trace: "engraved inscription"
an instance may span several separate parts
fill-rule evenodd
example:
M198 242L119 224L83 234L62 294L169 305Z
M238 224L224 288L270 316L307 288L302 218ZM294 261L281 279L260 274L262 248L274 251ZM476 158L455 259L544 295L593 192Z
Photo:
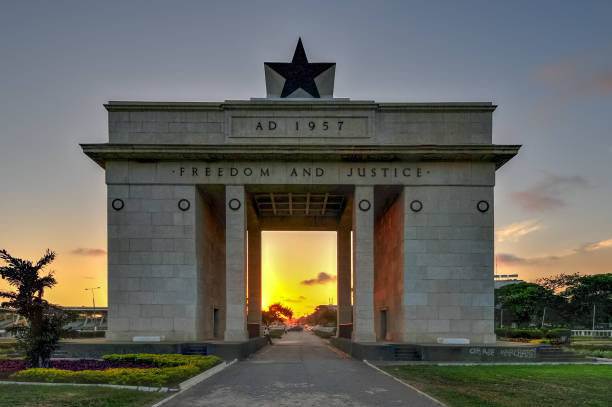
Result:
M357 138L364 138L369 137L368 132L368 117L232 117L232 123L231 125L232 133L229 137L236 138L251 138L260 137L283 138L342 138L346 137Z

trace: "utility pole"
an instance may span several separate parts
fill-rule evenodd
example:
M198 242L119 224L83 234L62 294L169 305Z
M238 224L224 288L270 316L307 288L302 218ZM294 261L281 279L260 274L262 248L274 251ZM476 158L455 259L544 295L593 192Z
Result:
M91 291L92 295L93 310L94 322L94 331L98 330L97 329L97 327L95 323L95 315L96 311L95 302L95 296L94 292L96 289L100 289L102 287L94 287L90 288L85 288L86 291Z
M500 311L500 328L503 328L503 308L501 308Z
M593 309L592 326L592 330L595 330L595 318L596 310L596 306L597 305L593 304Z

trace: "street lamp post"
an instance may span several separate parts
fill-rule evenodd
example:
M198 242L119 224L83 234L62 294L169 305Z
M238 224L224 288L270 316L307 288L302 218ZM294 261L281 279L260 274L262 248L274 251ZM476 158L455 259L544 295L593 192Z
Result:
M94 322L94 331L97 331L97 327L95 321L96 308L95 305L95 296L94 292L96 289L100 289L102 287L94 287L90 288L85 288L86 291L91 291L92 295L93 310Z

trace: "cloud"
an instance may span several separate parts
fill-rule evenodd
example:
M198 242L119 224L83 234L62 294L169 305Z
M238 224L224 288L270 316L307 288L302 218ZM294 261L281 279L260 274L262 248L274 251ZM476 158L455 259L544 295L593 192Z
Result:
M106 250L102 249L86 248L77 248L73 250L72 249L71 254L83 256L101 256L107 254Z
M554 62L540 66L536 70L535 75L538 80L549 83L556 83L566 81L577 73L576 72L579 68L579 60L576 56L568 59Z
M585 79L576 84L576 90L586 93L604 93L602 94L612 93L612 71L608 71L604 72L601 72Z
M499 229L495 232L497 242L503 242L507 241L516 242L523 236L541 229L542 227L537 220L527 220L522 222L514 223Z
M498 263L507 264L524 264L529 263L529 260L525 258L520 257L513 254L507 253L501 253L496 255L496 260Z
M611 248L612 248L612 238L607 240L586 244L580 248L581 251L586 251L588 252L602 249Z
M551 85L564 92L566 98L582 94L605 94L612 93L612 72L610 65L612 61L609 50L600 52L584 53L572 55L562 60L555 61L538 67L535 71L535 78L539 81L546 84Z
M336 281L337 276L332 276L324 272L320 272L317 276L316 278L301 281L301 283L299 284L306 285L325 284L331 282Z
M534 212L553 210L565 206L565 202L561 197L578 188L583 188L589 185L586 179L578 175L568 176L556 175L545 171L540 181L534 185L522 191L513 192L511 196L513 201L527 211Z
M300 303L307 299L305 296L300 296L296 299L287 298L283 298L283 301L291 303Z
M518 256L510 253L498 253L495 257L498 264L515 265L523 265L530 264L528 265L542 264L561 260L577 254L592 252L604 249L612 249L612 238L609 239L585 244L577 248L573 249L564 250L558 253L552 255L531 257L527 258Z

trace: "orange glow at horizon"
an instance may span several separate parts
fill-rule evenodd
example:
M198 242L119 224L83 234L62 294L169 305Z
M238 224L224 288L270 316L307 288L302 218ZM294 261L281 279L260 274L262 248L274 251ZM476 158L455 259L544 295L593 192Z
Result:
M269 305L278 302L293 309L295 318L311 313L317 305L328 304L330 300L336 302L337 290L336 277L337 273L336 262L336 232L323 232L319 231L301 232L292 232L264 231L262 235L262 308L267 309ZM321 273L325 273L329 278L317 278Z

